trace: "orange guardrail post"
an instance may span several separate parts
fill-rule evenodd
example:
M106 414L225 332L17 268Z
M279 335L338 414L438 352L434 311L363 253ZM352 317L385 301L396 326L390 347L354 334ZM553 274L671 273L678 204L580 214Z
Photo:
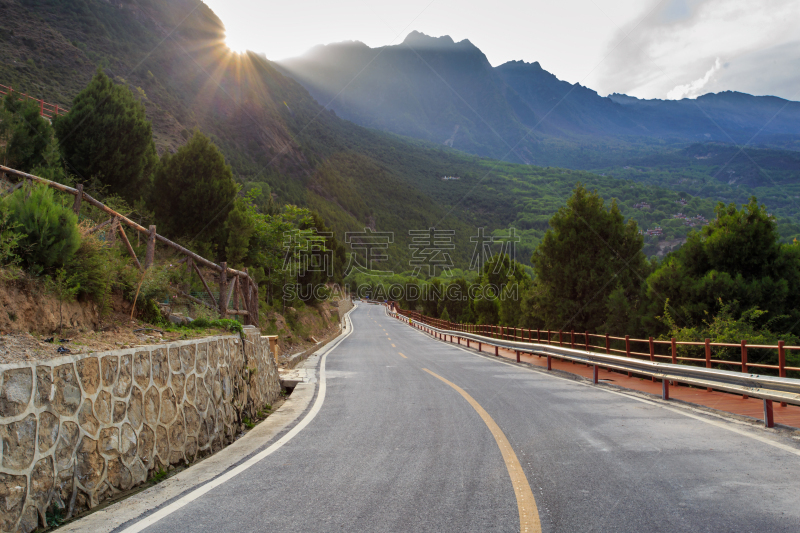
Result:
M706 338L705 341L705 354L706 368L711 368L711 352L710 339ZM706 391L711 392L713 388L708 387Z
M630 348L630 340L629 335L625 335L625 339L626 357L631 357ZM627 374L629 378L630 377L632 376L632 372L628 372Z
M785 345L785 341L779 339L778 344L778 351L779 359L778 363L779 369L779 377L786 377L786 364L785 351L784 347ZM782 407L786 407L786 402L781 402L780 405Z

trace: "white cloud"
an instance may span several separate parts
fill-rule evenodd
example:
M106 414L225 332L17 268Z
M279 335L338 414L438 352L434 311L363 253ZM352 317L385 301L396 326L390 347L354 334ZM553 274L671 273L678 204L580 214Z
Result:
M667 99L671 99L694 98L702 94L702 89L706 86L713 76L721 67L721 63L719 58L716 58L714 65L706 72L704 76L693 81L687 84L677 86L667 93Z
M767 50L795 55L785 44L797 42L800 13L796 0L760 0L756 3L747 0L650 0L651 11L641 20L622 26L608 45L609 57L604 63L594 85L599 93L621 92L644 98L664 98L679 94L679 88L688 85L685 95L692 95L694 80L719 58L724 58L722 69L715 70L703 86L704 90L736 90L762 94L773 94L787 98L792 96L786 87L800 84L800 71L787 72L780 69L788 62L779 56L777 61L743 61L745 57L764 56Z

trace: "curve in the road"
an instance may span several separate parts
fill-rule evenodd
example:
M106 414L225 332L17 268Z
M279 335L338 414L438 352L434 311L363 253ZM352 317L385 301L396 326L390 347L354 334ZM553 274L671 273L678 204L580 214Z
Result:
M506 436L489 414L476 400L460 387L426 368L421 369L455 389L476 411L484 422L495 439L502 455L514 489L518 507L521 533L541 533L541 528L538 509L534 496L519 460Z
M282 447L309 425L319 412L324 402L327 388L325 369L327 356L341 344L354 330L352 323L349 329L331 346L324 353L321 357L319 387L317 397L311 409L303 419L285 435L273 444L240 465L188 493L135 523L121 530L122 533L137 533L149 527L201 497L213 489L232 479L256 464ZM358 306L354 306L344 317L345 325L349 320L349 316Z

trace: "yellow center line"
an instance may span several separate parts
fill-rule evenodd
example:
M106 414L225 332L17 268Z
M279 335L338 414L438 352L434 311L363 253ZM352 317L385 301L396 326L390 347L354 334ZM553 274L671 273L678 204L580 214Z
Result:
M391 345L393 348L396 347L395 344L391 344Z
M508 440L500 428L486 411L465 391L453 383L423 367L423 370L450 386L465 398L480 416L494 437L499 448L511 479L518 505L521 533L541 533L541 524L539 518L538 508L533 494L527 479L519 461Z
M404 357L402 358L406 358L408 357L403 354L404 353L398 352L400 356Z

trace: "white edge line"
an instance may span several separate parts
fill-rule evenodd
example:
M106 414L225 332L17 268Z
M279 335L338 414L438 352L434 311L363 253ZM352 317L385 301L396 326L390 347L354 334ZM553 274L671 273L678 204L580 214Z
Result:
M539 371L533 369L515 365L503 360L497 360L481 355L479 357L487 359L491 361L552 378L569 382L595 390L617 395L643 403L664 409L738 434L761 442L798 456L800 456L800 450L787 445L753 433L756 428L751 431L745 431L735 427L736 421L726 419L722 421L713 420L687 412L687 410L697 410L689 405L685 409L670 407L661 403L637 397L634 394L611 390L604 387L595 387L583 382L560 376ZM452 347L474 356L478 354L453 344ZM419 330L411 328L416 332L437 342L442 342ZM698 411L709 416L723 416L703 411ZM450 342L444 344L451 346Z
M264 450L230 471L203 485L163 508L139 521L122 531L122 533L137 533L154 524L202 496L208 492L245 471L283 446L304 429L315 417L320 410L324 401L326 393L326 386L325 367L327 355L332 351L353 332L353 326L348 315L359 306L355 306L345 315L350 323L349 331L324 353L321 360L318 396L312 408L305 418L280 439Z

